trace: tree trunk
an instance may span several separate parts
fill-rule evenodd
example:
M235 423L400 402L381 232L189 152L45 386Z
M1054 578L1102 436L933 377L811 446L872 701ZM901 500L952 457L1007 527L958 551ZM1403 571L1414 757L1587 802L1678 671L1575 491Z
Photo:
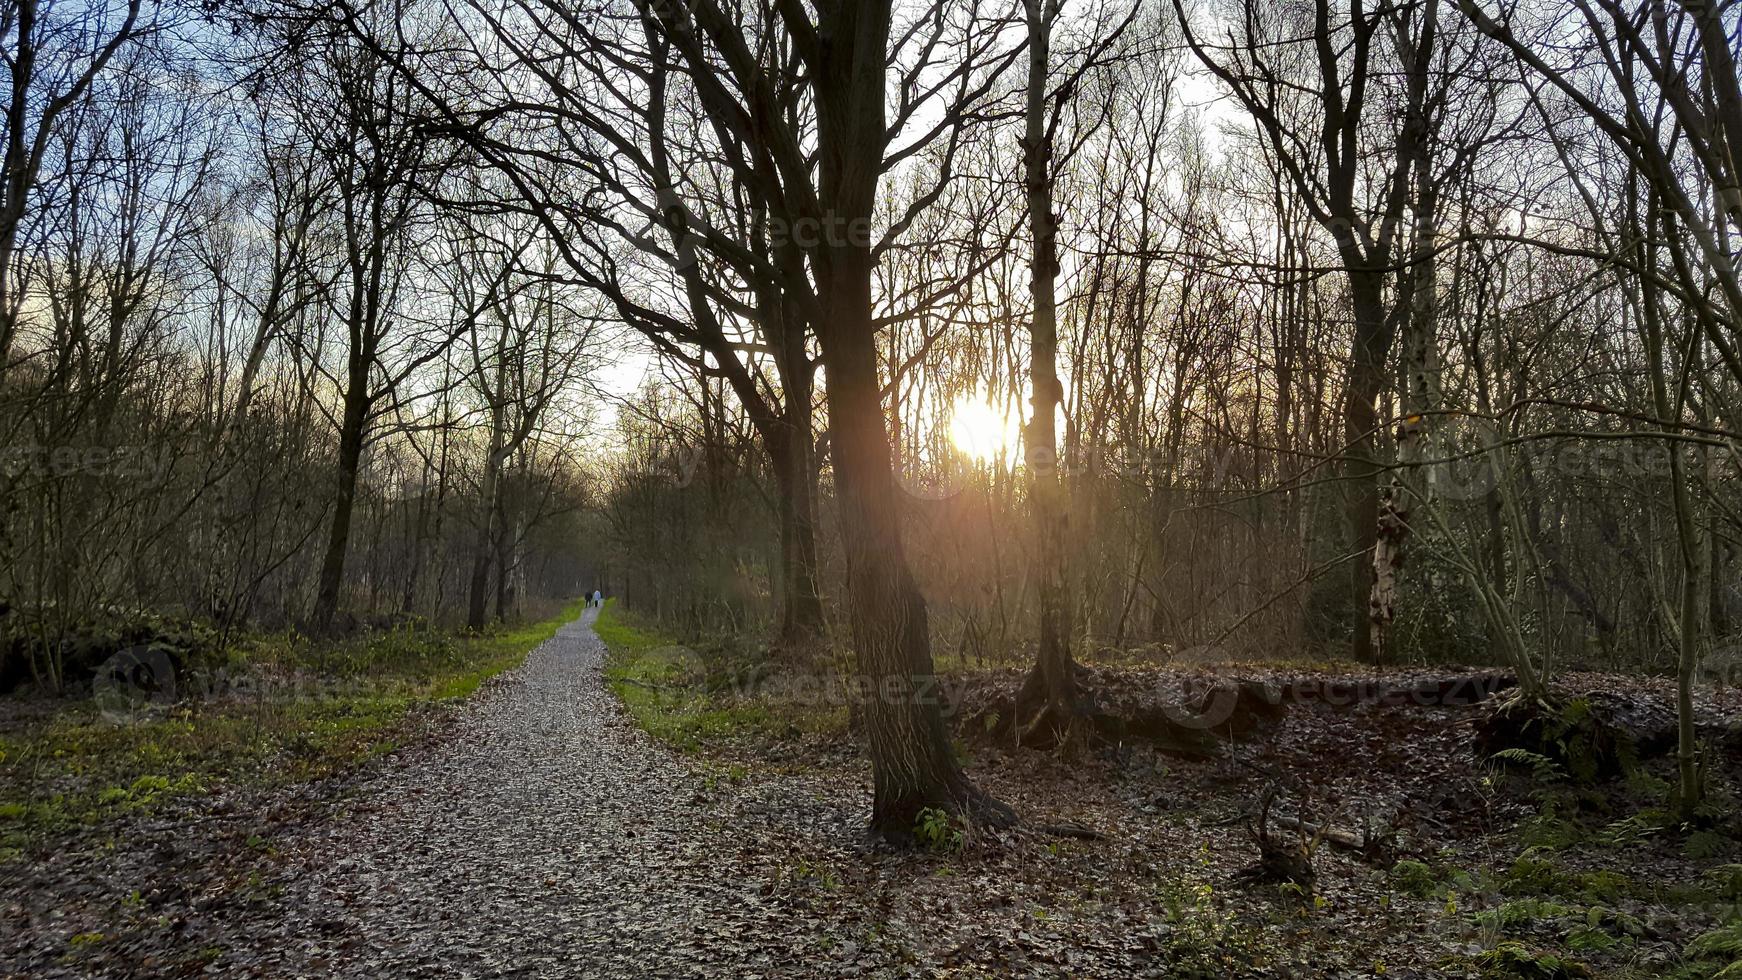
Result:
M780 539L780 645L790 650L806 647L823 634L823 614L816 574L814 471L811 451L814 366L806 350L807 324L801 305L787 292L790 284L765 280L754 283L764 332L775 349L774 361L785 402L778 409L763 395L715 316L695 255L698 238L690 232L686 210L674 195L659 201L679 264L691 313L697 324L701 347L711 353L726 375L725 379L755 427L774 474ZM664 142L666 77L663 66L666 48L658 36L651 40L658 70L652 74L648 110L651 172L661 188L674 186ZM790 240L777 246L774 257L799 281L805 279L805 256Z
M765 441L775 474L780 541L778 574L780 578L780 621L778 641L781 647L797 651L813 643L823 632L822 606L816 578L816 554L815 521L808 448L809 423L801 427L795 424L779 439Z
M327 546L322 566L313 618L315 629L325 631L332 627L338 608L350 535L355 496L368 411L366 391L369 361L354 343L350 360L348 384L342 418L335 504Z
M763 440L775 472L780 540L781 602L779 644L791 651L808 647L824 634L824 620L817 575L812 417L813 367L806 353L804 323L794 304L784 302L778 366L785 399L780 417Z
M1351 562L1352 656L1358 662L1371 662L1376 658L1371 623L1375 565L1371 558L1377 545L1380 507L1378 476L1380 469L1374 458L1374 431L1378 423L1376 404L1383 389L1385 353L1389 345L1382 294L1384 272L1349 270L1355 313L1355 335L1351 348L1344 413L1346 450L1344 499L1352 538L1352 552L1365 556Z
M481 521L477 533L468 593L468 628L480 631L486 624L489 574L492 557L497 545L494 527L498 519L498 503L501 458L500 408L494 412L491 441L481 481L480 498ZM498 576L505 574L505 569L499 568Z
M852 635L859 671L877 689L862 711L873 769L873 828L894 835L910 835L920 810L935 806L971 819L1000 824L1014 822L1014 811L975 788L962 773L952 751L936 695L926 607L911 574L902 542L899 490L895 480L879 385L871 279L875 264L868 232L888 138L884 111L891 4L886 0L826 6L818 33L828 53L814 65L817 100L818 206L846 236L833 236L817 255L823 319L817 330L827 372L827 394Z
M824 340L834 466L840 509L840 528L846 561L849 619L858 668L875 690L861 711L873 766L874 794L872 825L877 830L898 835L911 833L917 814L927 806L1002 823L1014 817L1008 808L979 792L962 775L943 726L930 647L926 605L913 580L903 548L898 500L881 406L870 313L869 260L855 269L837 270L830 283L832 322Z
M510 519L508 500L499 483L497 490L496 518L495 561L497 569L495 603L495 619L499 622L506 622L510 620L515 600L516 591L513 577L516 573L515 546L519 530Z
M1434 427L1438 399L1436 325L1438 315L1437 260L1438 183L1432 170L1433 156L1425 135L1428 125L1423 108L1437 33L1437 2L1430 0L1423 9L1424 24L1415 44L1399 44L1409 78L1409 95L1405 121L1406 135L1398 141L1415 183L1413 267L1399 276L1399 288L1408 304L1402 354L1401 421L1396 430L1398 468L1388 480L1376 526L1376 544L1373 556L1374 580L1369 619L1372 654L1379 661L1393 659L1388 642L1398 600L1398 578L1405 557L1414 494L1403 480L1412 475L1427 433Z
M489 575L493 544L488 526L480 529L477 537L468 584L468 602L467 627L473 630L482 630L486 622ZM485 518L486 522L493 520L493 514L487 509Z
M1671 478L1674 483L1674 500L1683 571L1680 595L1677 677L1677 750L1678 784L1675 799L1679 814L1684 820L1693 818L1705 795L1692 692L1707 634L1710 542L1708 530L1702 526L1701 509L1687 485L1688 476L1679 446L1670 450ZM1698 451L1695 466L1704 466L1704 449Z
M1016 705L1019 732L1024 740L1053 741L1067 736L1079 708L1075 666L1070 649L1068 584L1064 568L1064 540L1067 518L1057 460L1055 413L1063 393L1056 369L1057 347L1055 280L1058 271L1051 177L1052 150L1045 120L1051 22L1057 12L1057 0L1026 0L1029 46L1028 88L1024 145L1029 223L1034 245L1031 266L1032 317L1030 322L1032 413L1025 438L1025 461L1029 479L1029 502L1036 547L1036 586L1038 613L1038 658L1018 695Z

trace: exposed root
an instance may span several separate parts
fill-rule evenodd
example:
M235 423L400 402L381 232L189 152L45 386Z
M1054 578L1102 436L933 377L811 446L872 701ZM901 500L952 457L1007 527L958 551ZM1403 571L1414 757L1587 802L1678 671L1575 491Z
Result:
M1309 838L1301 821L1294 821L1295 833L1272 831L1270 812L1278 792L1274 786L1267 789L1262 799L1256 820L1248 825L1247 831L1259 850L1259 861L1236 874L1235 881L1244 883L1292 884L1310 893L1316 881L1316 873L1312 864L1313 854L1324 838L1324 829Z
M1107 835L1076 823L1065 823L1041 825L1035 828L1038 832L1057 837L1083 840L1100 841L1109 839Z

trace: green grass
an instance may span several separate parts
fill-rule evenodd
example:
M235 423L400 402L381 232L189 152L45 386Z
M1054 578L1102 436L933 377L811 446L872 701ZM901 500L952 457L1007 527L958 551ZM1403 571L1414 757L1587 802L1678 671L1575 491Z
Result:
M615 599L609 599L605 603L593 625L595 632L604 643L613 660L621 657L639 655L660 647L675 645L675 641L658 633L651 627L630 623Z
M528 652L579 615L584 605L578 599L550 619L480 634L455 634L416 624L320 644L292 634L255 637L232 655L233 678L247 678L253 689L233 687L228 695L192 700L128 718L105 717L90 699L65 702L0 736L0 862L79 826L98 826L231 784L294 784L333 776L394 750L414 728L413 714L471 696L486 680L521 663Z
M593 627L608 649L604 675L608 688L618 697L639 727L678 752L695 753L745 737L788 739L808 734L839 734L847 728L847 709L843 706L783 703L754 694L734 693L724 679L728 673L745 665L717 649L687 647L624 612L614 601L607 601Z

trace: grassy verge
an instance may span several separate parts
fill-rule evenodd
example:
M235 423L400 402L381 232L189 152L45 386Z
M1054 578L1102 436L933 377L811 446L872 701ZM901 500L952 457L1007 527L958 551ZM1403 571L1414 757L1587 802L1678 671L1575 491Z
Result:
M301 783L340 774L371 758L390 752L415 731L417 719L440 705L470 696L488 679L519 664L527 653L581 613L578 599L550 619L479 635L457 635L418 624L365 634L335 643L315 643L293 635L257 637L242 646L205 696L168 707L104 712L94 699L11 705L17 710L0 736L0 860L12 859L30 846L77 828L96 826L228 785Z
M692 753L742 740L796 740L808 735L838 736L847 730L847 708L823 703L806 703L774 694L782 686L766 683L765 664L734 652L728 644L684 646L627 613L609 600L593 626L608 650L604 674L607 685L642 729L677 751Z

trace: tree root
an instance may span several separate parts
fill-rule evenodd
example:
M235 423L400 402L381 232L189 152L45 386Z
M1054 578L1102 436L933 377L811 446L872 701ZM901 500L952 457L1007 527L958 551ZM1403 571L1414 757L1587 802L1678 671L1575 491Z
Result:
M1110 839L1107 835L1076 823L1064 823L1040 825L1034 828L1039 832L1057 837L1083 840L1102 841Z

